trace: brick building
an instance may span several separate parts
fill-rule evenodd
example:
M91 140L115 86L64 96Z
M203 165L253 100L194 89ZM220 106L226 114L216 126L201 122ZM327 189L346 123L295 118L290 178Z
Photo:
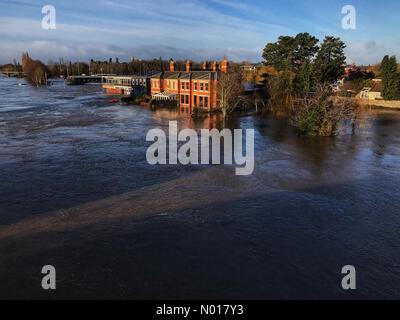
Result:
M189 61L186 62L185 71L175 71L175 62L171 59L169 63L169 71L159 73L152 76L150 84L152 98L158 100L177 100L179 108L183 111L190 112L196 107L208 111L217 108L217 89L218 77L221 71L227 73L229 68L229 63L225 58L219 65L214 61L208 70L207 63L204 63L201 70L192 70L192 63Z

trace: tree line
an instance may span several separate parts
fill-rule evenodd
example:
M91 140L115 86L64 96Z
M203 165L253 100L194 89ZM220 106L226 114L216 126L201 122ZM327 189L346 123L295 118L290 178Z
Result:
M121 62L118 58L105 60L104 61L91 59L89 62L77 62L65 61L64 59L60 59L57 61L50 60L47 65L48 68L52 77L58 77L63 76L63 77L80 75L84 74L88 75L93 74L133 75L148 75L156 72L169 71L169 60L165 60L161 57L158 59L151 59L145 60L132 58L129 62ZM179 60L175 62L175 71L185 71L186 60ZM197 62L193 62L192 65L194 69L201 69L201 63Z

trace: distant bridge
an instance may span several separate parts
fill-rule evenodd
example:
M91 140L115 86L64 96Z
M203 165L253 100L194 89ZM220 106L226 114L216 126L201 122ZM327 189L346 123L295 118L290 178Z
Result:
M0 71L0 73L8 77L22 77L26 74L21 71Z

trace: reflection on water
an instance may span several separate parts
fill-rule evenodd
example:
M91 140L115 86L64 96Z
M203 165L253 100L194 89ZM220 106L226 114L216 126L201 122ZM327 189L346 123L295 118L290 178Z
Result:
M232 117L224 123L216 116L199 120L170 110L151 111L144 107L113 104L101 92L98 86L68 87L59 82L43 89L17 85L20 80L0 78L0 255L0 297L35 298L55 297L64 298L322 298L400 298L399 218L400 206L400 113L392 111L373 111L365 113L355 135L346 133L334 138L300 138L285 122L267 117ZM146 133L151 127L167 130L170 120L177 120L179 128L255 128L255 171L251 177L237 177L232 166L149 166L146 161ZM55 264L58 275L58 290L50 294L40 289L40 269L45 264ZM358 272L358 291L349 293L340 290L341 266L354 264Z

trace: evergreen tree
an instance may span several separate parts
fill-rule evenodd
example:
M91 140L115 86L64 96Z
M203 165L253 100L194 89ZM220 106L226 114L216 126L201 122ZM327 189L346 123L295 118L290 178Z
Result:
M388 84L390 80L389 67L389 57L387 54L383 59L381 63L380 70L380 74L382 78L382 95L383 99L388 100L389 95L390 95L389 91L389 87Z
M299 70L294 80L294 84L296 92L296 94L300 95L303 93L312 92L315 88L315 82L314 69L312 63L309 61L305 61L299 69Z
M400 75L397 71L397 61L395 56L389 57L390 56L385 56L382 61L380 71L382 78L382 95L383 99L388 100L396 100L400 99Z
M345 66L346 58L344 54L344 50L346 47L345 43L338 38L327 36L324 40L317 54L315 62L316 78L319 83L329 83L333 82L337 80L343 75Z
M307 33L300 33L294 37L284 36L279 37L278 41L274 43L268 43L264 49L263 56L266 65L272 66L279 71L289 71L297 72L304 62L312 60L318 50L318 39Z

